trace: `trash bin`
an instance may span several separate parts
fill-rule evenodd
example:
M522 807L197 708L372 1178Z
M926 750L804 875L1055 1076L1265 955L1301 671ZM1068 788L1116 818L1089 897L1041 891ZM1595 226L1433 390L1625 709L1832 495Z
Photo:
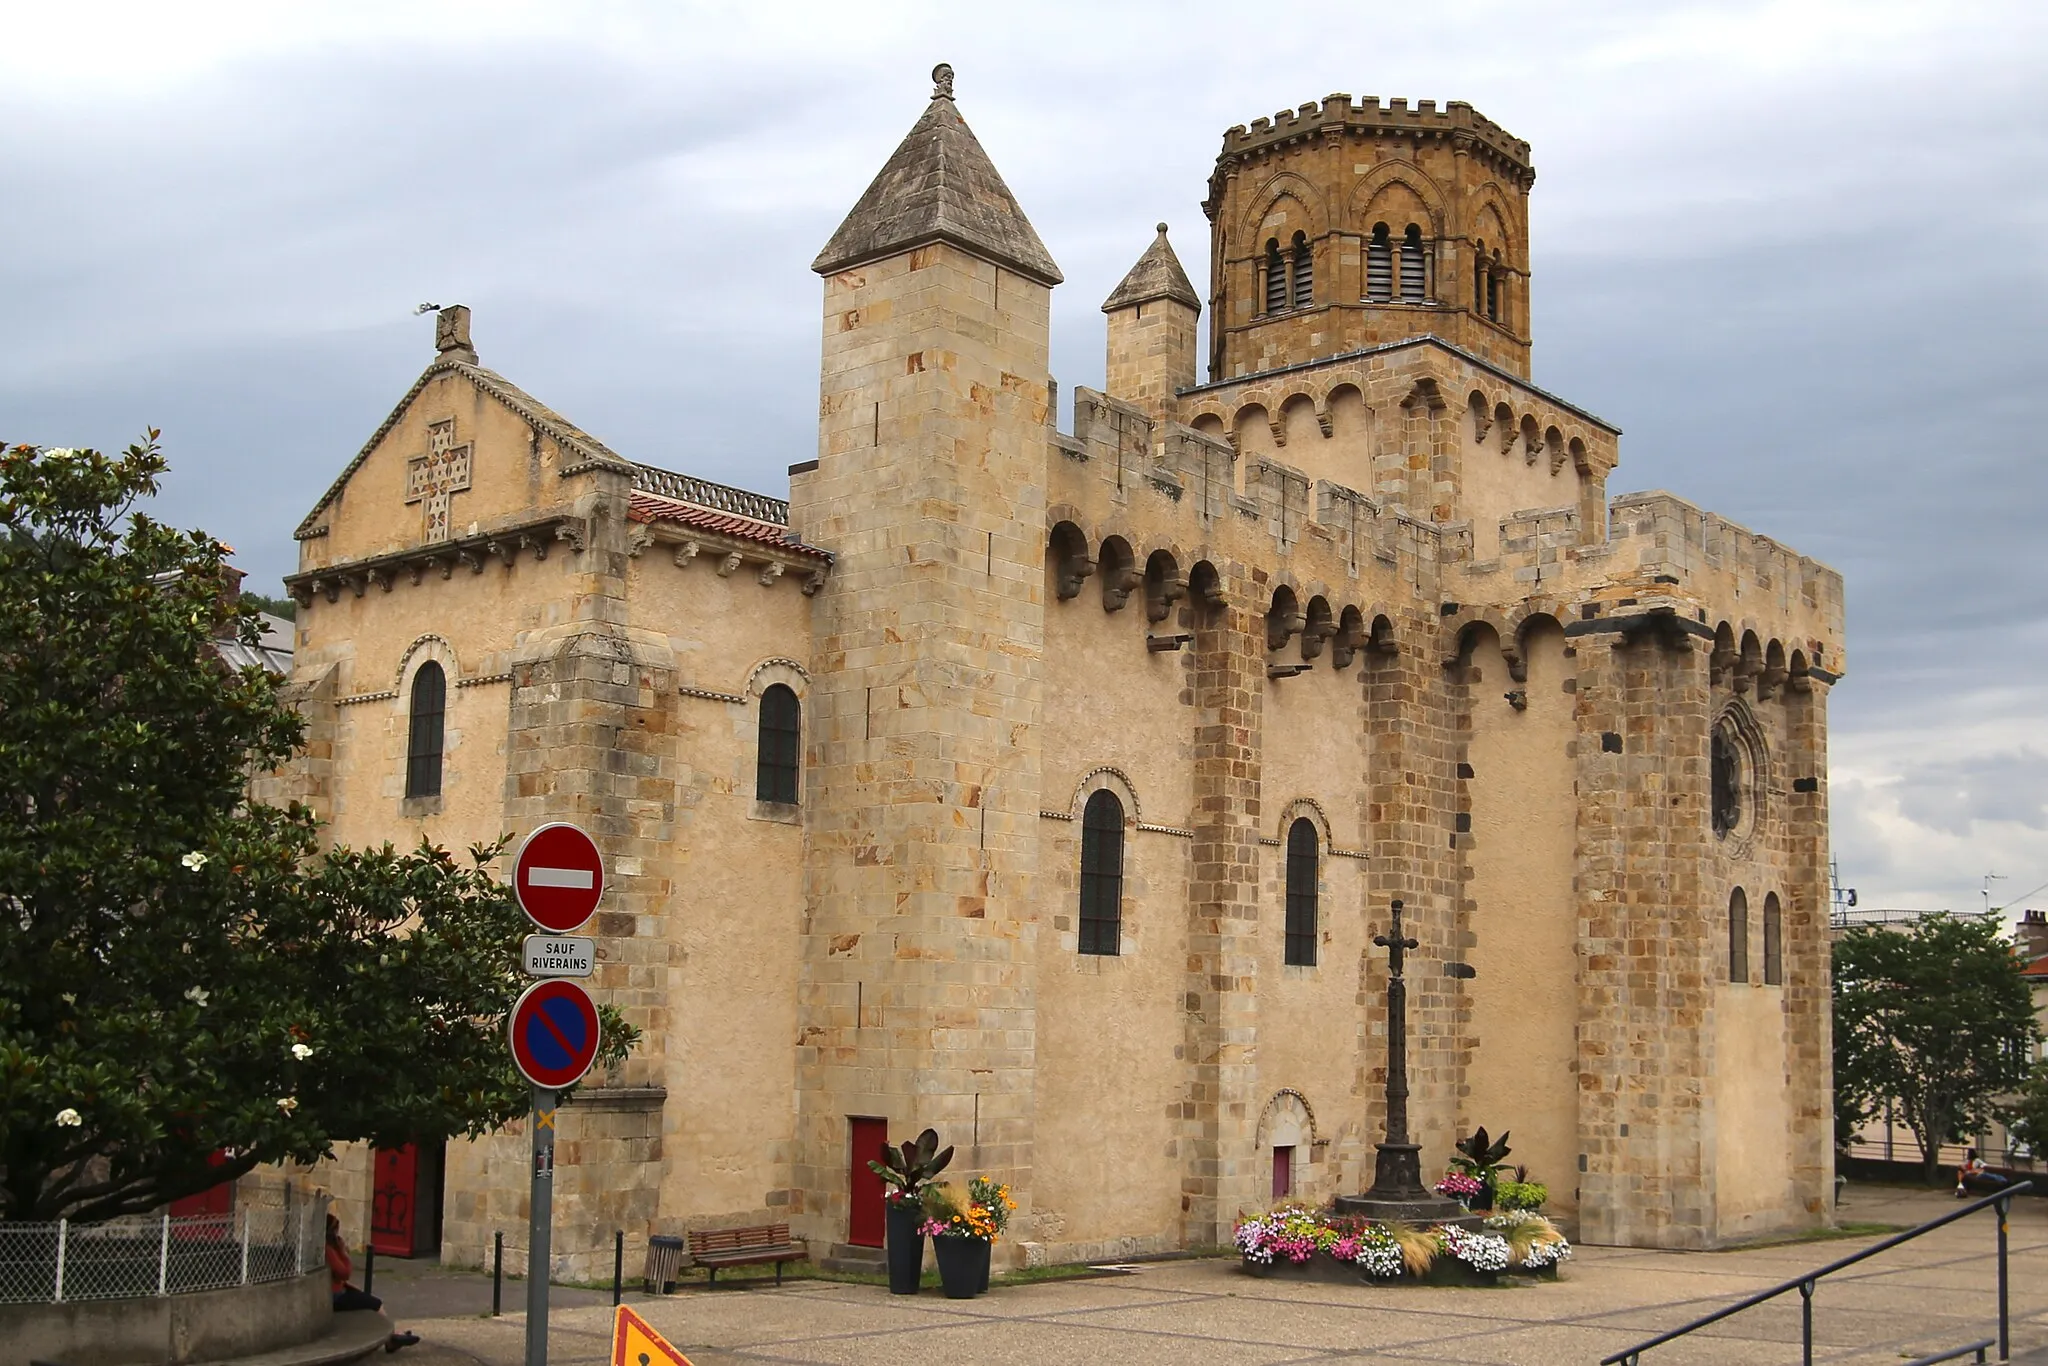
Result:
M685 1240L681 1236L652 1235L648 1241L645 1280L646 1292L652 1294L668 1294L674 1290L677 1275L685 1256Z

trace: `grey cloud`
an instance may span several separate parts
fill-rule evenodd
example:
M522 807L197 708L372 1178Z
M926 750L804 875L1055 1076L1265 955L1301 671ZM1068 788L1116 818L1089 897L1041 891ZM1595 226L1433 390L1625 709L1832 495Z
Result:
M1978 823L2013 822L2032 830L2048 830L2048 756L2025 746L2007 753L1922 764L1906 768L1897 798L1903 814L1921 825L1951 835L1966 835Z

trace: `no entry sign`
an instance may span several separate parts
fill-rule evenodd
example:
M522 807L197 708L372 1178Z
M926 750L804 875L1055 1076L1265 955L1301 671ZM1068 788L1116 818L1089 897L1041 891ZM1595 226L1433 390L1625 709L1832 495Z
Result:
M513 1057L520 1072L536 1087L553 1091L569 1087L582 1078L595 1060L599 1042L599 1020L597 1010L584 988L574 980L552 979L536 983L519 998L510 1015L510 1040Z
M521 908L537 926L563 935L581 926L596 909L604 890L603 862L595 842L579 827L566 823L550 823L537 828L523 841L514 864L514 891Z

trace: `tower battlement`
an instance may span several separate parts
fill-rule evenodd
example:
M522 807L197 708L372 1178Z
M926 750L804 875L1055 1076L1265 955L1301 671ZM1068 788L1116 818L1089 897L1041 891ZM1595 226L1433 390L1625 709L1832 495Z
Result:
M1517 176L1524 190L1535 180L1530 145L1476 111L1469 102L1452 100L1440 108L1435 100L1420 100L1411 108L1408 99L1399 96L1383 103L1378 96L1355 97L1339 91L1315 101L1225 131L1217 174L1227 165L1300 139L1348 132L1357 135L1412 135L1425 138L1444 138L1465 135L1471 145L1490 153L1498 169Z

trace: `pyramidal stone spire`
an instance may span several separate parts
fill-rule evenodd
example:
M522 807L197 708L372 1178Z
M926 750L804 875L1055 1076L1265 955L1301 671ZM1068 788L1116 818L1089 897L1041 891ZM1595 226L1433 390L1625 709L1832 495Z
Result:
M814 272L829 274L934 241L946 241L1047 286L1058 285L1064 277L954 103L952 67L941 63L933 72L935 87L931 102L812 264Z
M1168 224L1156 224L1156 237L1102 306L1104 312L1110 313L1159 299L1170 299L1184 304L1200 313L1201 302L1168 240Z

